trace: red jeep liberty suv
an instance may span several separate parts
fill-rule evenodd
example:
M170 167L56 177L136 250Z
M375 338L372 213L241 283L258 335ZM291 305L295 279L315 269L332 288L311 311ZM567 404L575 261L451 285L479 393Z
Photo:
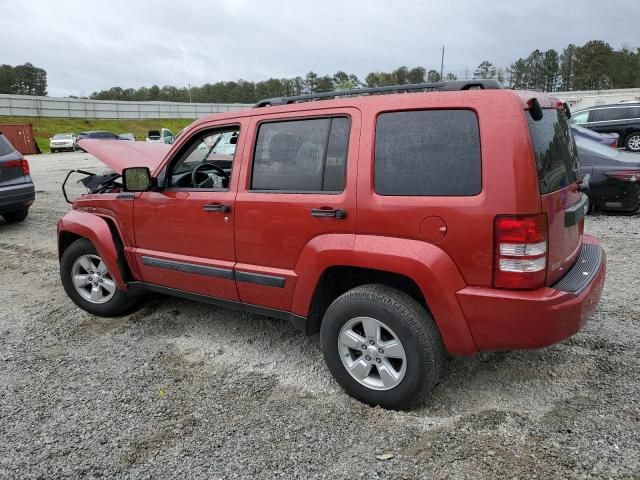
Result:
M438 380L446 354L467 355L489 350L536 348L552 344L577 333L598 302L605 277L605 253L596 239L583 233L589 179L578 179L579 166L566 106L542 93L506 90L492 80L383 87L264 100L251 109L208 116L193 123L171 144L83 140L80 145L114 170L106 175L89 174L83 180L90 192L73 201L73 208L57 224L62 285L73 302L90 313L107 316L123 314L142 298L141 292L154 291L287 319L307 335L318 333L326 363L337 381L351 395L367 403L395 409L406 408L424 399Z

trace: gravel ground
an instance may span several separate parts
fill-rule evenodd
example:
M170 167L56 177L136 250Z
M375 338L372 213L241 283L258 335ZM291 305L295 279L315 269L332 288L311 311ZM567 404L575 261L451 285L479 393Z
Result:
M68 209L60 192L60 183L69 168L95 168L101 165L84 153L41 155L30 159L38 197L26 222L16 225L0 224L0 478L358 478L373 479L430 478L640 478L640 342L637 331L640 324L640 216L589 216L585 230L601 238L608 253L608 278L600 305L583 331L562 344L536 351L485 354L470 358L449 358L444 376L425 406L405 413L367 407L346 396L336 385L323 364L317 337L305 338L285 322L160 296L150 297L140 311L117 319L100 319L80 310L67 298L59 282L54 223ZM392 454L392 459L378 460L379 454Z

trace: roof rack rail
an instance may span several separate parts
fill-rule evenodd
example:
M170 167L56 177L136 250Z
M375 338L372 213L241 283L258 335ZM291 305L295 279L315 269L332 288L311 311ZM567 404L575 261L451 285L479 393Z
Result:
M286 97L276 97L262 100L255 104L254 108L292 104L292 103L325 99L329 99L346 96L356 96L398 92L421 91L427 90L432 91L454 91L476 89L502 89L503 87L501 83L494 79L483 79L481 80L471 80L440 82L409 84L378 87L364 88L340 91L325 92Z

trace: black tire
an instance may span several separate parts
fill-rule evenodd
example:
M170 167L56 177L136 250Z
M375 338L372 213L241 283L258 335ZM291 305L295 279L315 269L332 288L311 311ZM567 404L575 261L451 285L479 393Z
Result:
M2 214L3 217L7 223L11 223L20 222L26 219L28 215L28 208L22 208L15 211L9 212Z
M640 131L630 133L625 140L625 148L632 152L640 152L640 138Z
M135 303L136 298L130 295L125 291L117 289L114 295L107 302L98 304L89 301L82 297L73 284L72 275L73 266L77 259L85 255L94 255L99 256L92 243L86 239L78 239L69 246L63 253L60 264L60 269L61 281L67 294L72 301L81 308L93 314L105 317L121 315L131 309Z
M378 405L390 409L407 409L423 401L428 393L436 384L440 376L446 354L440 334L431 316L424 307L408 294L387 286L374 284L356 287L337 298L327 310L322 321L320 335L321 345L325 361L333 376L347 393L357 399L372 406ZM347 322L357 317L369 317L380 320L393 331L402 344L406 355L406 370L398 385L388 390L377 390L363 385L348 372L340 356L338 341L341 329Z
M57 151L56 149L52 148L50 150L51 153L56 153Z

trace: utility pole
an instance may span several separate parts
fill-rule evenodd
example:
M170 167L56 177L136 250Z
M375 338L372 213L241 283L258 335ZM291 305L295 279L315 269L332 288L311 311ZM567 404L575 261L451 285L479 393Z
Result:
M188 91L189 103L192 103L191 92L191 86L189 82L188 85Z
M443 72L444 58L445 48L443 44L442 49L441 63L440 76L440 81L443 81Z

